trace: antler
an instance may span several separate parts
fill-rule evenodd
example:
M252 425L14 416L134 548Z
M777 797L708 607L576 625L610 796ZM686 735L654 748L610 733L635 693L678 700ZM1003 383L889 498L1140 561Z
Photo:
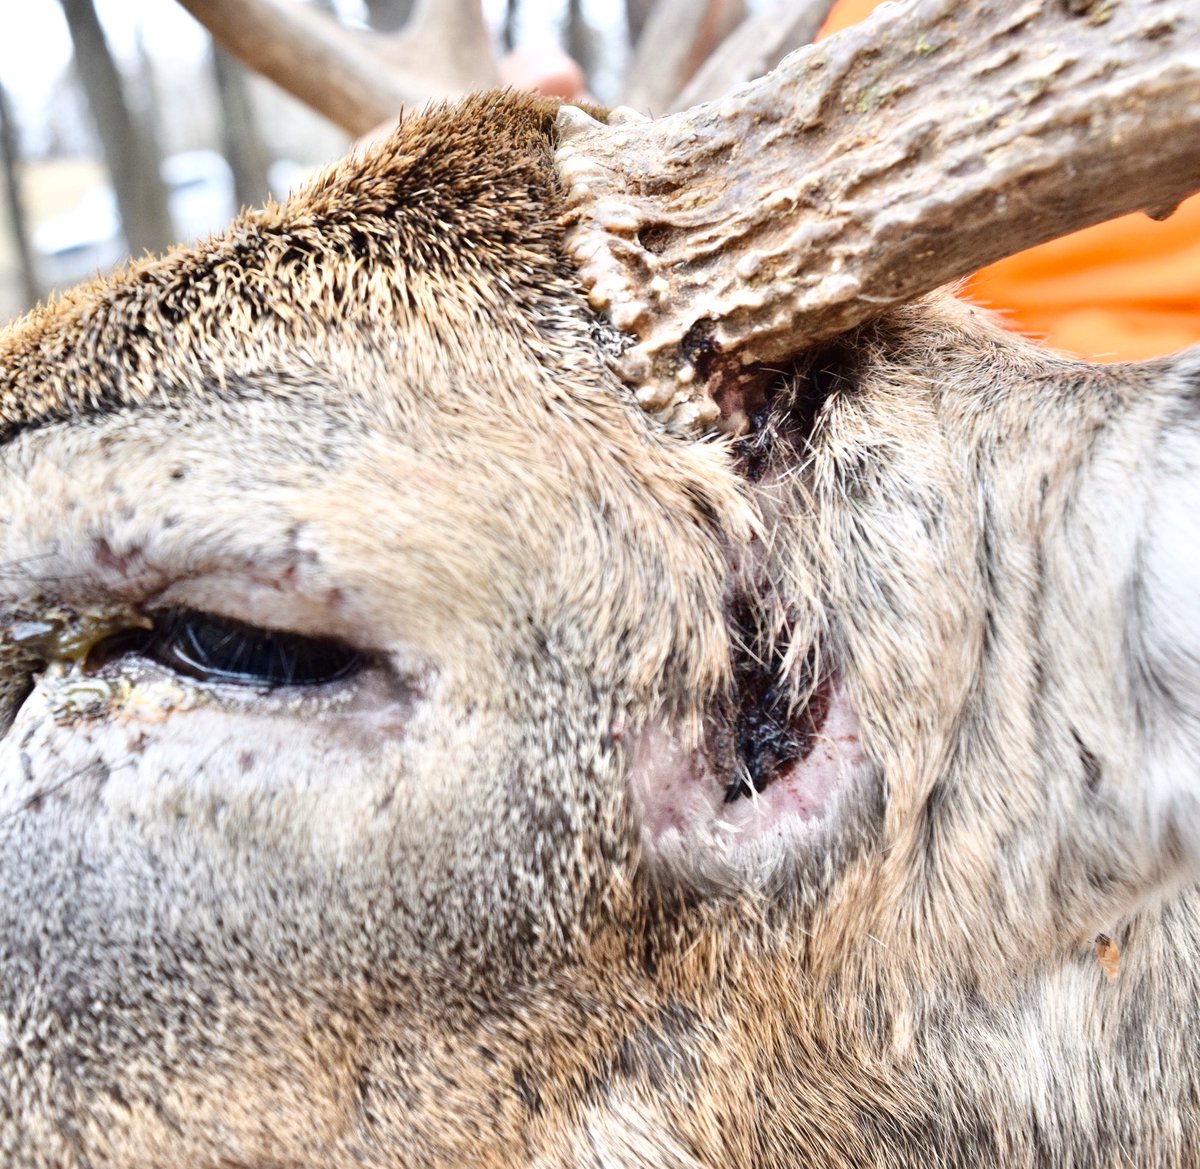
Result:
M650 13L638 42L622 96L622 103L643 112L659 115L673 108L672 102L714 48L744 22L745 12L742 0L658 0Z
M787 54L814 41L836 0L779 0L770 7L751 14L714 50L670 103L669 112L675 112L723 96L736 86L758 78L777 66Z
M322 12L282 0L178 0L228 52L352 134L359 135L397 116L403 106L497 84L498 80L487 31L478 0L423 0L406 28L394 36L368 36L350 31Z
M714 420L713 388L742 379L755 364L781 362L804 348L1022 248L1133 210L1164 214L1200 184L1200 7L1190 0L914 0L789 57L773 74L711 102L652 122L627 113L603 125L570 106L562 110L559 162L569 204L567 245L594 304L637 341L616 365L647 407L687 420ZM394 116L402 104L488 82L494 68L437 82L388 66L382 54L320 14L275 0L181 0L226 48L356 134ZM814 0L797 15L798 24L814 20L822 5ZM476 43L483 25L477 15L464 25ZM739 59L749 50L732 38L726 52ZM423 54L400 54L416 70Z
M751 363L779 362L810 345L1018 250L1134 209L1166 210L1200 186L1200 9L1190 0L996 0L917 0L789 57L776 72L719 100L652 122L628 115L604 126L571 106L560 113L560 168L571 206L567 246L595 306L638 340L617 365L648 408L668 411L685 420L713 420L718 413L705 386L715 373L738 380Z

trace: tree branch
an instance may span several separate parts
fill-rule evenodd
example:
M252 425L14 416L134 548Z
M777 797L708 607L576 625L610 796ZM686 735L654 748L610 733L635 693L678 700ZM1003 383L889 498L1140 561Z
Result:
M715 418L709 375L738 379L752 362L781 362L814 343L1023 248L1132 210L1173 205L1200 186L1200 8L1191 0L1009 0L915 0L793 55L774 74L723 99L654 122L624 120L606 127L567 106L560 116L559 166L569 201L567 246L594 304L637 341L618 363L646 406L691 421Z

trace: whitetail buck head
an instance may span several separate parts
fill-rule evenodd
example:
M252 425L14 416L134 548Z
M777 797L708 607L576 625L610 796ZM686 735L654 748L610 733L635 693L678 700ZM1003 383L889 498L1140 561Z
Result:
M502 94L431 112L281 206L243 216L225 236L86 287L18 322L0 339L0 666L0 1150L12 1167L538 1166L1191 1164L1196 1159L1198 902L1183 886L1196 873L1200 638L1193 599L1200 485L1200 358L1100 369L1039 351L946 296L894 310L735 390L742 434L718 439L646 413L610 369L621 340L588 306L563 255L549 103ZM1115 984L1094 961L1096 934L1115 936L1126 962Z

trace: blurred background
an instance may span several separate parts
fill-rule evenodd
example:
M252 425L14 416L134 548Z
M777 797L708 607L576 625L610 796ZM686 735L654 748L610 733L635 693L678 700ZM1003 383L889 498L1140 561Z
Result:
M11 0L0 45L0 149L4 186L0 203L0 322L26 310L50 292L82 281L131 255L157 251L224 226L240 207L283 195L314 170L344 153L350 140L344 133L215 48L205 29L172 0ZM498 58L516 45L564 45L582 65L593 93L612 99L628 55L629 29L649 4L616 0L491 0L482 6ZM415 0L312 0L350 28L393 33L407 23Z
M225 226L239 207L284 195L316 169L343 154L351 141L343 132L218 50L205 30L174 0L8 0L0 52L0 322L130 256L157 251ZM706 56L747 17L755 17L749 48L763 47L762 72L786 49L867 18L881 0L286 0L390 49L389 67L409 74L413 93L459 92L497 82L573 97L585 90L605 105L623 102L649 112L666 112L676 100L689 105ZM1139 214L1102 224L994 264L964 284L965 294L999 312L1008 325L1060 349L1098 360L1143 359L1200 343L1200 196L1187 200L1162 223ZM397 46L411 33L406 59Z

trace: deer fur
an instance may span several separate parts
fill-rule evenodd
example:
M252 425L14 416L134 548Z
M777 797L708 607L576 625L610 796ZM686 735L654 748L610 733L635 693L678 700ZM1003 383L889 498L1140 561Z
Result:
M495 93L409 119L387 142L349 159L283 205L244 214L224 236L138 264L44 306L0 338L0 700L0 1161L14 1169L334 1169L352 1166L1190 1166L1200 1157L1196 756L1200 696L1194 593L1200 356L1122 368L1081 364L1033 347L947 295L928 298L805 355L766 392L743 439L690 434L650 419L608 369L615 338L592 314L561 257L549 102ZM166 605L359 646L372 663L349 681L273 692L194 681L132 654L81 670L92 643ZM1121 975L1112 982L1094 957L1100 932L1121 948Z

